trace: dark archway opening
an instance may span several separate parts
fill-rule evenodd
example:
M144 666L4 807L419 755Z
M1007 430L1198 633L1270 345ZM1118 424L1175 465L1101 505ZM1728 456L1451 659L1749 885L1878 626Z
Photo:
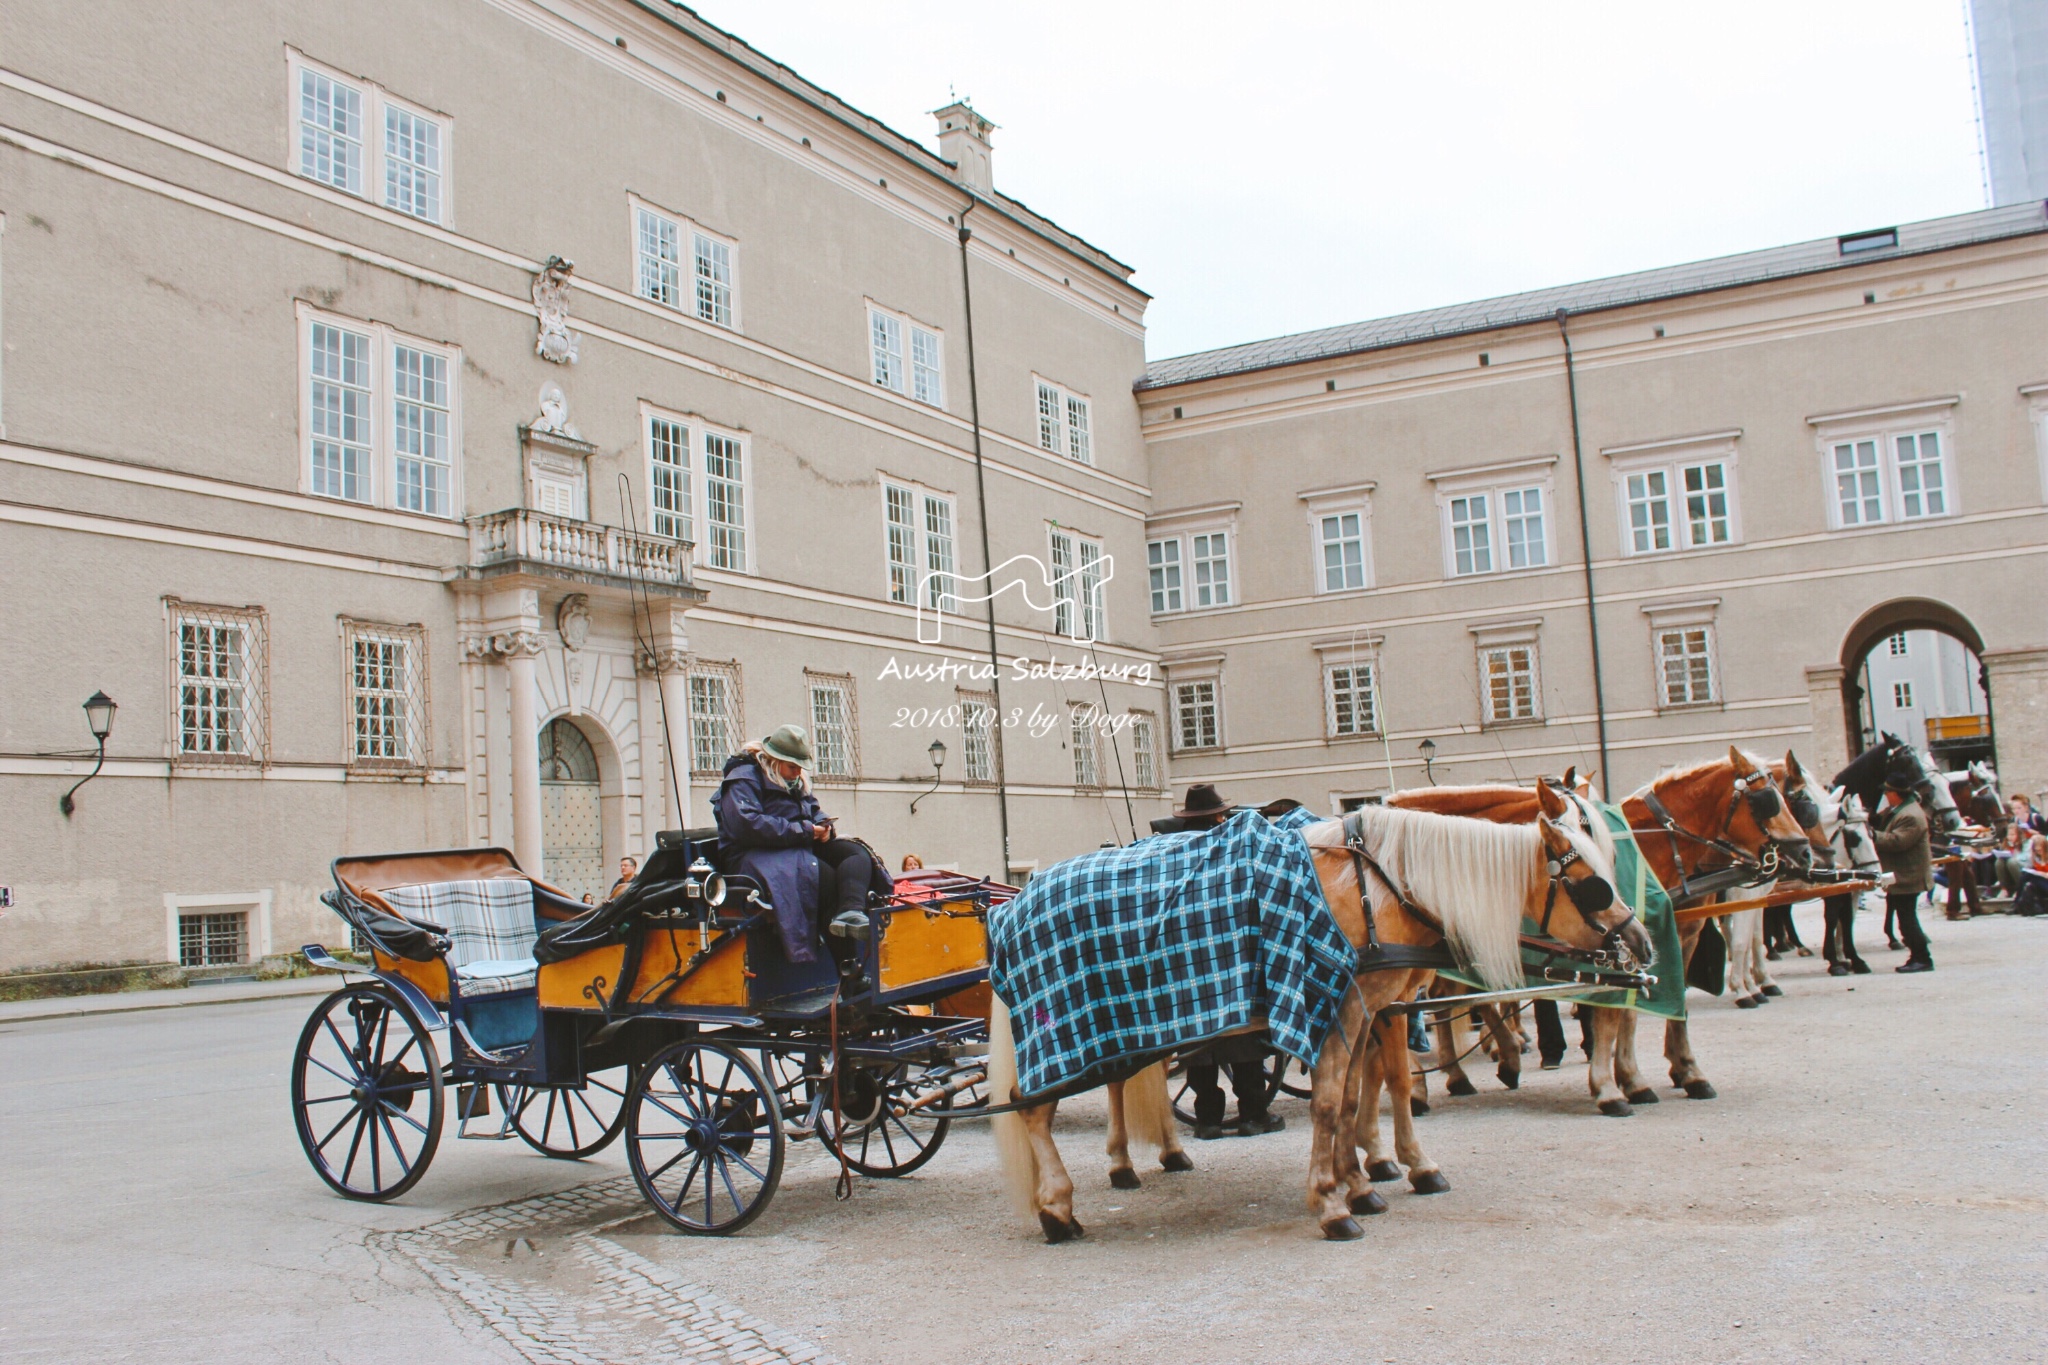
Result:
M1856 622L1844 639L1842 695L1846 730L1852 755L1874 744L1880 732L1888 732L1928 750L1945 770L1960 770L1976 760L1995 764L1995 737L1981 635L1967 618L1946 604L1930 599L1901 599L1875 607Z

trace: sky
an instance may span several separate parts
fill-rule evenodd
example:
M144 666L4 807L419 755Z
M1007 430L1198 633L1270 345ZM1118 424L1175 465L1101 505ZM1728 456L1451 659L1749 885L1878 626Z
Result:
M1378 316L1977 209L1986 206L1963 0L1626 0L1364 0L1228 6L1205 0L981 0L980 4L703 0L698 12L847 101L936 150L934 110L957 91L994 122L995 185L1129 265L1149 294L1147 353L1154 359Z

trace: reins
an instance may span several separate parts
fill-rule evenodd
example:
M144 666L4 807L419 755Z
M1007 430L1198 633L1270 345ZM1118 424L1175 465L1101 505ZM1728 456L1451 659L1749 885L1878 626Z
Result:
M1775 843L1767 843L1761 858L1726 838L1738 803L1749 796L1750 778L1737 778L1735 792L1717 835L1702 835L1682 825L1657 796L1653 785L1636 794L1649 809L1657 824L1657 830L1631 828L1630 834L1664 833L1670 848L1672 860L1679 873L1679 885L1670 891L1674 903L1691 902L1730 888L1775 880L1779 874L1779 857ZM1701 876L1688 872L1678 844L1680 837L1728 855L1730 864L1701 870Z

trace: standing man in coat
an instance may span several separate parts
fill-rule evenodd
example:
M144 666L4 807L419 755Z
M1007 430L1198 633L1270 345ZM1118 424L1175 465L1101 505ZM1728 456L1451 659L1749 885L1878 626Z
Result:
M792 963L818 962L817 942L828 921L851 928L866 928L869 891L888 888L889 880L862 843L837 837L835 824L809 789L805 771L813 760L807 734L801 726L785 725L757 743L751 743L724 764L722 786L712 802L723 845L737 856L731 869L760 881L772 903L784 950Z
M1919 921L1916 907L1920 896L1932 887L1929 821L1913 787L1920 777L1908 754L1895 755L1886 775L1885 806L1873 824L1873 840L1884 869L1893 874L1894 881L1887 895L1889 917L1895 917L1909 954L1908 960L1896 969L1900 974L1933 971L1928 941Z

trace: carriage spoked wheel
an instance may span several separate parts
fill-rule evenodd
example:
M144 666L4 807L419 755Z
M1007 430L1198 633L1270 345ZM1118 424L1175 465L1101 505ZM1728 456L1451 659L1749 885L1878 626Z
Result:
M583 1088L506 1086L500 1091L515 1130L528 1145L545 1156L560 1159L583 1159L601 1151L617 1138L625 1125L628 1095L632 1081L632 1068L624 1065L587 1074Z
M630 1087L625 1108L627 1151L634 1176L646 1200L666 1221L684 1232L703 1235L737 1232L764 1211L779 1185L787 1143L776 1093L753 1062L738 1051L706 1039L686 1039L668 1045L643 1064Z
M355 984L336 992L317 1007L299 1037L292 1072L293 1111L300 1142L317 1174L338 1193L359 1200L386 1202L408 1191L425 1172L439 1143L444 1109L444 1076L431 1038L388 988Z
M914 1109L910 1106L940 1089L925 1067L906 1064L883 1068L848 1066L840 1078L839 1111L836 1117L830 1102L829 1079L822 1083L827 1095L817 1123L820 1140L852 1169L865 1175L884 1178L906 1175L927 1163L936 1154L949 1129L953 1095L943 1094Z
M1270 1050L1261 1064L1268 1105L1280 1092L1303 1098L1313 1095L1309 1070L1295 1059L1277 1050ZM1185 1060L1176 1059L1169 1068L1168 1077L1170 1100L1175 1117L1182 1123L1192 1127L1197 1121L1193 1105L1192 1086L1186 1074ZM1221 1082L1231 1084L1231 1072L1224 1067Z

